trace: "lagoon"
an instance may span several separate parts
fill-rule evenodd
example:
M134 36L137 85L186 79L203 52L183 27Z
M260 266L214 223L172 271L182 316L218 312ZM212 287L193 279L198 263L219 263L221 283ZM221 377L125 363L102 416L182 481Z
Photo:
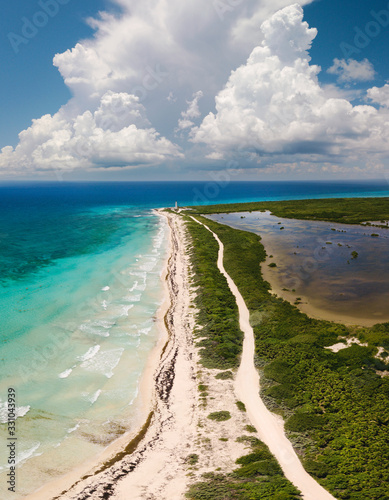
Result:
M349 225L329 222L288 219L276 217L269 212L244 212L238 213L210 215L211 219L238 229L250 231L260 235L268 256L267 260L262 266L264 276L271 284L274 292L298 306L304 312L314 317L352 324L368 326L378 323L389 321L389 269L388 265L389 249L389 229L357 225ZM372 238L372 234L379 235Z

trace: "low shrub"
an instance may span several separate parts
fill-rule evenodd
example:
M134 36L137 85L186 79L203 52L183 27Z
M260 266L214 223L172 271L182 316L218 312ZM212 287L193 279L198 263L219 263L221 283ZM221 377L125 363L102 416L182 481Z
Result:
M239 410L245 412L246 412L246 408L244 403L240 401L237 401L236 404Z
M218 379L222 380L233 379L233 373L230 371L223 371L225 372L221 372L216 375L215 378Z
M219 412L214 412L208 415L207 419L208 418L212 420L219 421L225 421L230 419L231 417L231 415L229 411L217 411Z

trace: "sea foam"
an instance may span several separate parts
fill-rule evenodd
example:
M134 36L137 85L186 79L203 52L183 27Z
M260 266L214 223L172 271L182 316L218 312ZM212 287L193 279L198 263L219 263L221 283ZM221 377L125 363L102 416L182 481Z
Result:
M94 357L99 351L101 347L100 345L96 345L89 348L89 349L86 353L78 358L80 362L81 361L84 362Z
M24 451L19 451L18 453L18 457L16 460L16 465L19 465L26 461L34 456L39 456L43 454L41 453L34 453L40 448L41 444L40 442L37 442L30 448Z
M94 357L84 361L81 365L81 367L88 371L96 373L100 373L108 378L112 377L114 373L113 371L118 364L124 351L124 348L119 348L117 349L113 349L96 354Z
M73 369L70 369L66 370L58 375L60 377L58 378L62 378L64 379L68 377L72 373Z
M8 421L8 402L2 402L0 399L0 423L7 423ZM25 416L29 411L30 410L30 406L21 406L16 408L16 418L21 418Z

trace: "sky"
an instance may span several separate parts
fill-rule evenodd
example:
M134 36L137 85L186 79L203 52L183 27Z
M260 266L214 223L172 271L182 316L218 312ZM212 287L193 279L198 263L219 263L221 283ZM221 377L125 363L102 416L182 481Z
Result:
M299 4L286 0L45 0L20 0L4 4L0 24L0 57L2 72L0 83L0 180L201 180L221 178L236 180L368 179L388 178L389 146L389 2L385 0L355 2L350 0L302 0Z

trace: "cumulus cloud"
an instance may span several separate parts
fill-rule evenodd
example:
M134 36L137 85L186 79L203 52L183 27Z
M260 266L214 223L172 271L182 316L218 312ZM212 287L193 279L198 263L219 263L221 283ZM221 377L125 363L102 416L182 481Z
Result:
M261 39L260 24L279 9L288 5L289 0L247 0L243 3L230 0L172 0L168 2L164 0L113 0L122 7L122 15L118 17L104 13L97 19L90 19L89 23L96 31L94 38L80 42L75 47L55 56L54 63L77 99L87 100L99 97L108 90L132 93L147 101L152 100L154 105L158 104L162 93L168 94L173 90L183 95L202 87L212 92L222 84L232 68L245 60L248 54ZM163 74L153 80L153 73L158 73L158 66ZM308 4L313 0L303 0L301 4Z
M201 90L193 94L193 98L191 101L187 101L188 106L187 110L181 113L181 118L178 122L178 130L183 130L191 127L195 124L191 119L199 118L201 115L198 104L200 99L203 97L203 93Z
M389 125L389 115L386 109L377 109L372 106L354 106L345 98L333 97L334 92L321 87L318 78L320 67L310 64L309 50L317 32L303 21L303 12L300 5L294 4L283 9L262 24L263 42L253 50L246 63L232 72L225 87L216 97L216 113L209 113L200 126L192 129L191 135L194 142L208 144L215 158L238 151L255 152L260 155L286 154L293 155L346 156L350 159L363 152L388 153ZM387 89L371 92L370 97L385 103Z
M328 73L338 75L338 81L341 82L364 81L369 81L373 80L375 76L375 72L373 64L367 59L362 60L364 61L359 62L353 59L348 59L347 61L344 59L334 59L334 64L327 71Z
M251 159L257 156L289 155L288 159L277 160L279 164L299 162L309 159L317 163L328 156L336 157L335 165L342 158L360 158L362 153L388 154L388 86L370 89L366 96L375 105L355 106L351 104L356 94L339 86L321 86L318 78L321 68L311 64L309 51L318 31L304 22L302 7L314 0L302 0L299 5L290 5L290 0L169 0L110 0L121 8L121 15L104 13L88 21L95 32L93 38L81 41L72 48L54 57L54 63L72 93L73 98L56 113L33 120L31 127L19 134L19 145L4 147L0 154L0 170L10 172L46 172L51 169L71 170L152 165L185 157L175 141L182 146L186 156L200 165L205 157L217 161L241 151ZM331 69L342 82L369 80L375 73L370 61L335 60ZM202 120L199 107L200 99L207 116ZM188 144L186 134L174 135L179 130L190 131ZM216 112L208 113L216 103Z
M369 99L378 104L389 108L389 84L384 85L386 86L380 88L376 87L374 87L368 90L367 93Z
M15 169L48 169L51 161L56 165L65 165L69 168L91 168L112 163L130 165L139 159L139 164L164 160L177 155L178 147L172 144L178 119L182 128L191 127L195 116L180 116L186 99L201 88L204 95L204 106L211 106L216 92L221 88L233 68L243 63L252 49L262 41L261 23L279 9L289 4L289 0L247 0L240 2L229 0L143 0L110 0L120 8L122 13L113 15L102 11L96 19L87 20L96 33L92 38L80 41L72 48L54 57L54 63L73 95L71 101L52 117L46 116L33 121L32 127L21 133L18 146L4 148L0 156L0 166ZM133 117L106 109L105 104L110 92L114 95L136 96L143 107L142 113L134 102L128 104ZM81 157L74 152L74 146L81 142L88 145ZM303 6L314 0L302 0ZM110 128L105 127L103 122L110 122ZM196 112L197 100L193 105Z
M8 147L2 149L0 156L0 168L10 171L19 171L22 167L25 171L34 170L40 171L55 170L68 171L77 168L103 167L107 168L158 163L169 157L182 157L178 147L159 135L154 128L144 128L149 124L144 109L137 96L109 91L102 96L100 104L94 113L88 110L73 118L68 118L66 107L54 115L46 115L32 122L32 126L19 134L19 143L16 148Z

